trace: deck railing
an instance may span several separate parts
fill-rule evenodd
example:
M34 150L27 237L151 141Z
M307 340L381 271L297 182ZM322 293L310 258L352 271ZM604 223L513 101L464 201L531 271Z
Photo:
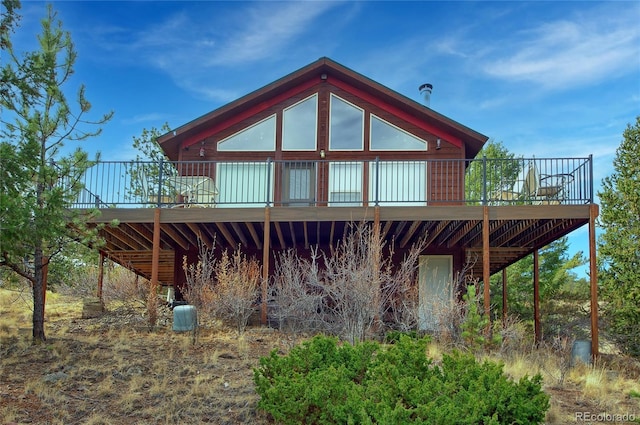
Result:
M83 174L84 189L73 206L78 208L143 207L157 206L170 208L187 207L344 206L482 205L511 205L584 204L593 202L593 180L592 157L584 158L541 158L450 160L373 160L333 161L329 160L307 161L221 161L97 162Z

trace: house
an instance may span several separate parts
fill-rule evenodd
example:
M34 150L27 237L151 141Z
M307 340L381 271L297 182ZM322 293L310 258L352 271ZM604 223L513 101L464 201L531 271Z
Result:
M329 247L342 237L350 222L365 220L375 223L386 240L394 243L398 257L424 234L429 242L420 260L420 300L436 300L450 296L446 287L465 266L484 283L485 310L489 309L489 276L588 223L591 236L593 354L597 354L597 325L594 222L599 210L593 202L592 158L562 158L499 160L476 158L487 137L328 58L322 58L272 83L177 128L157 139L168 160L160 164L98 164L87 174L86 197L79 204L98 204L102 213L98 221L107 223L116 218L121 225L100 230L107 241L102 254L150 279L166 285L179 285L185 282L182 258L197 259L197 238L229 249L241 245L244 251L262 260L265 278L273 266L272 252L291 248ZM430 306L424 301L421 312L427 327ZM536 300L536 338L540 338L540 314ZM267 313L265 301L262 312L264 321ZM104 175L120 176L105 181Z

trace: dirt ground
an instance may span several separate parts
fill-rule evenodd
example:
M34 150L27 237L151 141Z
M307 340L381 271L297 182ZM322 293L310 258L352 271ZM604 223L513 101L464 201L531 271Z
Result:
M257 410L258 395L253 390L253 368L257 366L260 358L275 349L284 354L301 340L267 327L252 327L241 337L227 327L210 325L201 327L195 341L192 333L177 333L172 331L171 311L164 311L158 327L150 332L143 318L136 314L117 310L108 312L98 318L81 319L78 305L74 304L69 313L54 309L48 316L46 327L48 339L44 345L32 346L27 315L10 317L4 312L0 313L0 387L0 424L266 424L273 423L266 414ZM552 406L547 416L547 423L630 423L622 421L583 421L576 417L576 411L592 414L632 414L640 418L640 399L630 395L635 391L640 391L640 385L633 389L633 379L638 379L633 370L622 380L615 378L622 372L602 368L603 378L596 385L602 387L606 381L608 389L589 388L588 384L568 378L561 384L545 379L545 391L551 395ZM528 370L527 359L523 358L523 369ZM0 308L7 311L6 304L0 304Z

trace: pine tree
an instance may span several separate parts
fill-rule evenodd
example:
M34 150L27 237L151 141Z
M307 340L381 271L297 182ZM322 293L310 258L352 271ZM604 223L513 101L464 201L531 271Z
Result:
M602 190L598 193L601 203L599 223L603 231L598 240L599 256L598 262L602 299L605 303L604 309L605 317L609 322L609 328L622 349L626 352L640 357L640 279L640 116L637 116L635 126L628 125L623 134L623 139L616 152L614 163L614 173L602 180Z
M44 342L45 277L50 258L61 253L68 243L74 239L86 242L95 239L96 233L85 226L90 216L68 208L82 190L79 177L92 164L86 152L79 149L67 154L63 150L64 142L85 140L100 133L100 126L112 118L110 112L95 122L86 121L85 116L92 108L85 96L84 85L78 89L76 112L68 102L63 88L73 73L76 53L69 33L62 29L62 25L52 7L48 6L46 17L42 21L42 31L38 38L39 50L17 55L11 42L11 33L17 28L19 1L3 0L4 10L0 36L3 60L1 71L0 110L0 138L0 195L0 265L23 277L31 283L33 295L33 342ZM87 125L97 125L98 131L86 131Z

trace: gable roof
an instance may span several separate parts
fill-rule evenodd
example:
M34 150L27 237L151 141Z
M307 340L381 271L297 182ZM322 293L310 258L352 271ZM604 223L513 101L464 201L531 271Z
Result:
M489 138L443 115L424 105L414 101L326 57L322 58L236 100L197 118L159 137L157 141L170 159L177 160L180 149L188 147L248 117L290 97L324 80L372 103L377 104L392 113L460 147L464 145L467 158L474 158Z

